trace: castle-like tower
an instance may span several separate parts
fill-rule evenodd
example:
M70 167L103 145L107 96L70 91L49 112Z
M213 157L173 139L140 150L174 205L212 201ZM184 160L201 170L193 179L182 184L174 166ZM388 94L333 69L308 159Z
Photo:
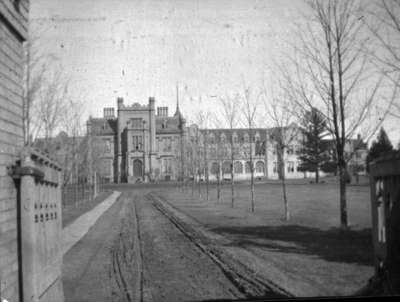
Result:
M146 106L136 103L126 106L122 98L117 98L117 113L115 117L114 108L105 108L103 118L90 118L88 122L88 132L95 142L101 174L110 181L121 183L122 182L134 183L143 181L180 179L183 169L183 149L185 133L185 120L180 111L178 102L175 114L168 117L168 107L158 107L156 112L154 97L150 97Z

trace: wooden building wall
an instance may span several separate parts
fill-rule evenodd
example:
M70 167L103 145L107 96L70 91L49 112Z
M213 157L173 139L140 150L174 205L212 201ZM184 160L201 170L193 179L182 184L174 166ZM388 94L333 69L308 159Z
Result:
M24 53L23 42L27 39L28 16L29 0L0 0L0 7L0 269L1 297L11 301L19 301L18 274L17 231L17 194L13 179L7 174L7 167L14 163L23 145L22 111L24 88L23 76L24 72Z

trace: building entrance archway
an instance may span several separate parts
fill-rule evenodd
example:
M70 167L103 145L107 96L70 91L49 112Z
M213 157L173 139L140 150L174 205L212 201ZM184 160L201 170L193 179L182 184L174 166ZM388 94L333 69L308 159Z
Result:
M137 159L136 159L134 160L133 161L133 175L135 178L142 177L143 177L143 164L141 160Z

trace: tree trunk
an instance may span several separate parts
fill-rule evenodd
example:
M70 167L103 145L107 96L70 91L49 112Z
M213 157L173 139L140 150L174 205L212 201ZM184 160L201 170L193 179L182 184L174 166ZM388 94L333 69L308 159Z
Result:
M199 198L201 198L201 173L199 170L198 175L199 178L198 179L198 188Z
M217 200L219 203L221 196L221 186L220 175L220 171L218 171L217 180Z
M285 169L284 154L284 148L280 148L278 153L279 159L278 158L279 164L280 177L281 179L282 189L284 205L284 209L285 213L284 212L285 218L284 216L285 221L289 221L290 219L290 214L287 196L286 189Z
M206 179L206 199L208 202L209 198L209 183L208 164L206 160L206 164L205 175Z
M235 190L234 186L235 187L233 175L231 175L231 207L234 208L235 200Z
M195 175L193 172L192 186L192 198L194 196L194 192L195 180Z
M285 213L285 221L289 221L290 219L290 213L289 209L287 196L286 191L286 187L284 171L282 177L281 183L282 181L282 187L284 203Z
M346 193L346 181L345 177L346 169L345 165L341 164L339 167L339 175L340 195L340 218L341 228L345 229L346 228L348 227L347 206Z
M319 183L319 170L317 167L315 174L315 182L318 183Z
M234 145L233 136L231 136L230 144L231 152L231 162L230 166L231 180L231 207L234 208L235 197L234 182L234 164L235 152ZM231 129L232 131L232 126ZM224 171L223 172L224 174Z
M249 145L250 149L250 165L251 183L251 210L253 213L255 209L254 192L254 176L253 157L253 150L252 146L253 142L253 135L251 127L249 127L250 129L250 141Z
M251 170L251 211L254 212L255 210L254 193L254 173L252 165L252 161L250 162L251 168L250 166Z

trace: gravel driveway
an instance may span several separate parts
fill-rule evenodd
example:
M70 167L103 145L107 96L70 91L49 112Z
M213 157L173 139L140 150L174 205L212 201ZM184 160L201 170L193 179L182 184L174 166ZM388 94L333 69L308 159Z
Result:
M133 202L140 232L133 232L139 235L141 255L136 261L141 261L143 269L141 286L143 291L142 297L144 301L196 301L216 299L237 299L242 297L241 293L234 286L215 263L197 247L144 197L147 190L143 189L139 190L124 192L122 198L111 207L97 222L90 230L64 257L63 282L66 301L110 301L110 293L108 269L112 260L110 250L119 234L121 222L126 215L126 205Z

